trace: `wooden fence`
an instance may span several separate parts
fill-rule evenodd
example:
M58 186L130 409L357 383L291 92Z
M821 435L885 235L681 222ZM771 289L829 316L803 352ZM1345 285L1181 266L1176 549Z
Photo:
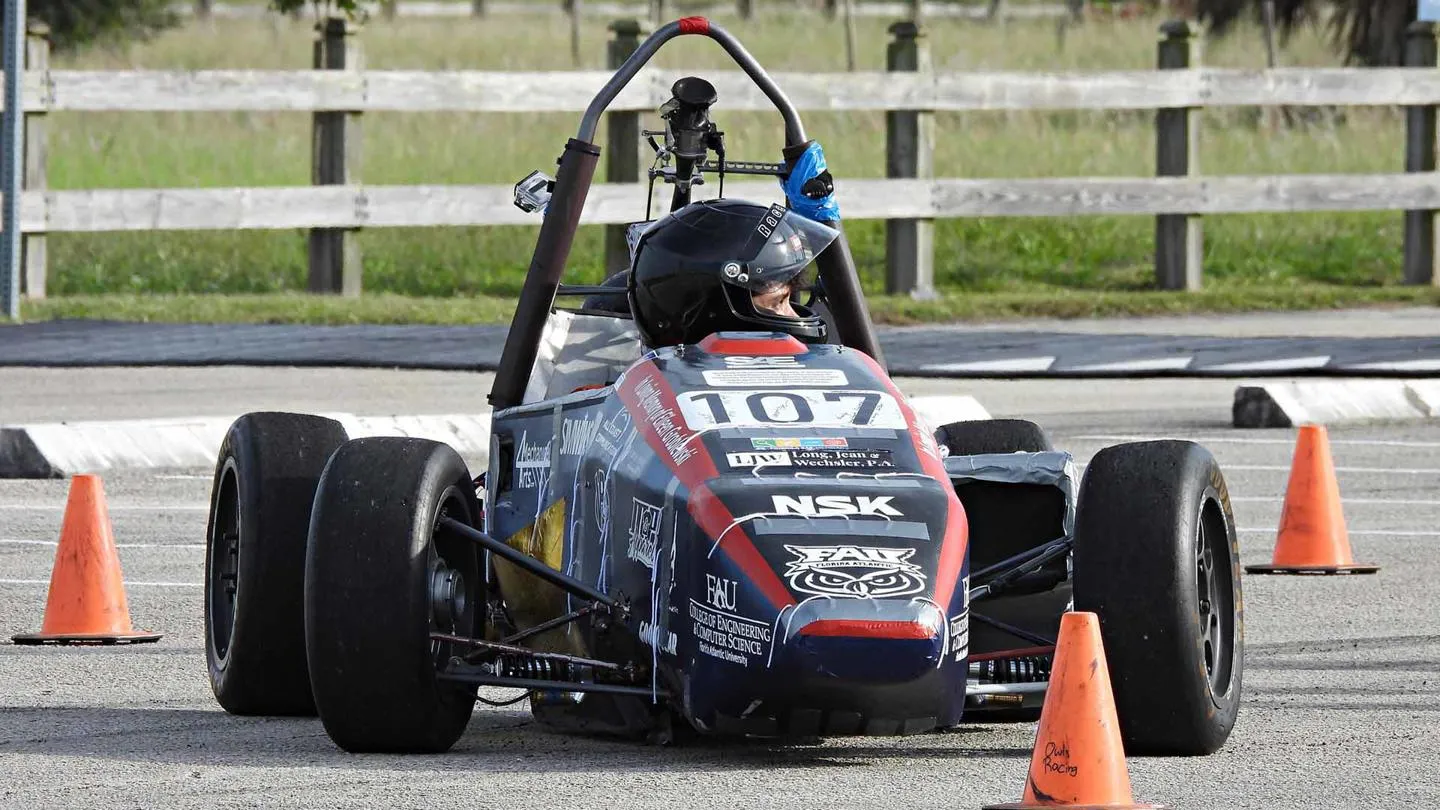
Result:
M1205 69L1195 63L1191 27L1181 22L1162 26L1157 70L1079 74L934 73L913 21L892 25L886 73L777 74L777 80L801 110L879 110L887 113L887 179L837 179L845 219L886 219L888 290L922 297L933 294L933 221L939 217L1153 215L1157 287L1192 290L1202 286L1202 215L1220 213L1405 210L1405 281L1436 285L1435 211L1440 208L1440 175L1436 171L1436 108L1440 103L1435 30L1428 22L1412 25L1406 67L1390 69L1280 69L1260 71ZM317 41L314 71L89 72L48 70L40 31L33 38L25 84L27 151L21 225L24 235L24 289L32 298L45 295L45 234L66 232L310 228L310 290L359 295L362 275L356 228L536 224L537 220L513 207L511 186L370 186L359 178L359 128L365 111L582 112L608 72L523 73L359 71L352 28L331 20ZM307 111L315 114L313 185L302 187L167 189L46 190L44 115L64 111ZM1020 179L934 178L932 157L935 110L1155 109L1157 176ZM1407 107L1406 174L1203 177L1195 160L1198 109L1207 106L1399 105ZM640 218L644 201L638 135L640 119L667 99L675 73L646 70L619 96L608 117L606 182L592 188L582 222L614 225L605 248L612 268L625 261L619 225ZM727 110L769 110L768 102L737 72L709 73ZM611 26L610 63L622 60L639 42L641 24L623 20ZM728 195L773 200L779 189L773 181L728 184Z

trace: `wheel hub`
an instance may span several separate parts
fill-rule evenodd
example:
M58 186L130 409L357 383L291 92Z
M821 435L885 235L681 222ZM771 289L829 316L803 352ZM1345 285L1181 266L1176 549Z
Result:
M463 577L460 572L447 566L442 560L438 562L432 573L430 594L433 619L437 627L446 630L453 631L458 620L466 611L466 591Z

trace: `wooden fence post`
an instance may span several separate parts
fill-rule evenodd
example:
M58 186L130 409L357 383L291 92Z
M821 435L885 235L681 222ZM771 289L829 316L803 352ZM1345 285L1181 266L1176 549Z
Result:
M487 13L487 0L471 0L471 14L475 17L484 17Z
M212 16L213 6L212 0L195 0L194 5L194 16L198 19L208 19Z
M312 136L312 184L317 185L347 185L360 181L362 135L360 113L348 111L329 111L314 113ZM309 234L309 291L320 293L341 293L347 296L359 296L362 288L362 263L357 233L354 229L315 228ZM322 70L361 70L363 65L362 48L355 35L356 29L343 18L331 18L317 24L317 37L314 44L314 68Z
M1155 270L1157 287L1164 290L1199 290L1202 285L1203 245L1203 227L1199 215L1172 214L1156 216L1155 243ZM1156 173L1158 177L1195 175L1199 173L1199 114L1194 108L1165 108L1156 111ZM1160 29L1161 36L1158 48L1158 68L1162 70L1197 68L1199 60L1194 30L1188 22L1179 20L1164 23Z
M44 112L26 112L23 117L24 141L22 188L26 190L42 190L48 188L47 169L48 145L46 135L46 118ZM45 233L28 233L21 236L21 294L33 300L45 299L47 283L47 243ZM48 72L50 45L48 37L50 29L46 24L37 20L30 20L27 25L24 64L27 71Z
M606 112L606 181L613 183L631 183L640 181L640 128L641 119L639 111ZM646 33L645 26L635 19L615 20L609 27L612 35L607 48L607 64L610 69L618 69L637 48L642 34ZM605 230L605 264L607 275L629 268L629 252L625 225L610 225Z
M667 4L666 0L650 0L650 19L653 25L657 28L669 21Z
M915 298L934 298L933 246L933 219L907 220L886 220L887 293L907 294ZM888 178L933 178L934 114L927 111L891 111L886 113L887 145L886 169ZM920 27L911 20L893 23L888 30L893 38L887 49L887 71L927 72L931 69L929 49L923 42Z
M737 14L743 19L748 20L753 18L755 11L755 0L736 0L736 6Z
M1414 285L1440 285L1440 274L1436 270L1436 212L1432 210L1409 210L1404 213L1404 283ZM1437 115L1435 106L1412 106L1406 108L1406 143L1405 172L1435 172L1437 165ZM1437 65L1437 43L1435 23L1415 21L1406 30L1404 61L1406 67L1435 69Z
M563 0L563 7L568 16L569 22L572 63L575 68L580 68L582 59L580 46L581 32L581 18L583 13L582 0Z

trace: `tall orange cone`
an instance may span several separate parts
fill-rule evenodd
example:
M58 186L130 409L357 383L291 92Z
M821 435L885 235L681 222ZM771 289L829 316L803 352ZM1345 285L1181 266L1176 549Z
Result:
M986 806L985 810L1023 810L1029 808L1154 808L1162 806L1134 803L1097 615L1090 612L1068 612L1062 615L1052 672L1042 710L1022 802Z
M1378 572L1379 566L1353 563L1335 469L1324 425L1307 424L1300 427L1285 498L1272 565L1247 565L1245 571L1254 574L1363 574Z
M162 634L133 631L121 571L101 479L94 475L76 475L72 479L51 579L42 630L38 633L15 635L12 640L17 644L103 644L153 642Z

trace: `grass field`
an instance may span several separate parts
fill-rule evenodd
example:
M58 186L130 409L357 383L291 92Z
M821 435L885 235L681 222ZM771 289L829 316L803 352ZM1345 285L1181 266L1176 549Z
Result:
M1069 314L1431 300L1430 292L1401 289L1402 214L1217 215L1206 219L1206 295L1186 297L1151 293L1153 220L1142 217L946 220L937 224L937 281L946 293L939 302L877 301L879 315L897 320L969 317L979 314ZM36 318L113 307L134 317L225 316L204 294L249 293L234 317L324 320L387 319L397 312L422 321L501 317L505 299L517 292L536 235L533 227L368 230L361 235L367 291L396 294L373 303L308 305L284 295L263 306L264 295L304 288L305 240L303 231L57 235L50 238L51 294L64 298L28 310ZM56 188L303 185L310 179L308 114L59 114L51 115L50 182ZM936 175L958 177L1133 176L1153 173L1153 131L1149 113L1055 113L937 115ZM576 122L572 115L366 114L362 178L369 183L508 183L552 161ZM1207 174L1402 171L1403 118L1395 109L1356 109L1327 113L1296 129L1267 129L1255 110L1212 111L1204 117L1200 163ZM362 34L367 66L379 69L570 69L568 21L557 14L468 19L372 21ZM1094 70L1153 66L1157 19L1091 22L1070 30L1058 48L1054 21L1012 22L997 27L937 19L928 36L937 69ZM196 23L127 49L56 56L57 68L306 68L309 60L310 23L276 19ZM844 68L841 26L817 16L780 14L750 22L723 20L771 70L838 71ZM884 175L884 119L880 114L807 114L807 129L824 143L837 179ZM780 128L768 115L725 113L723 98L715 110L736 158L775 160ZM869 291L883 289L883 225L852 220L846 225ZM1242 29L1225 41L1206 43L1206 64L1256 67L1264 63L1258 33ZM671 67L725 67L725 56L709 42L680 39L661 54ZM601 278L599 228L586 228L577 242L572 265L577 283ZM1337 64L1318 33L1307 33L1281 52L1287 65ZM877 70L883 63L887 20L861 19L860 67ZM590 19L584 32L585 68L603 68L604 21ZM469 308L400 298L441 299L456 295L479 298Z

